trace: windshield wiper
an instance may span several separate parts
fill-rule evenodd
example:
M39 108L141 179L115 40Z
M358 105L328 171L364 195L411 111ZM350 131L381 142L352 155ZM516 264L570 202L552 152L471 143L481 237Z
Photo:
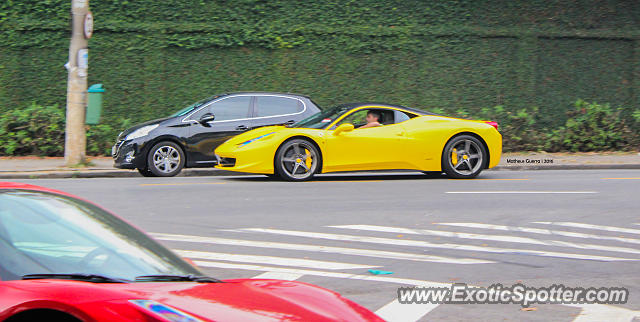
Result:
M187 282L210 283L222 283L222 281L211 277L206 276L190 275L149 275L137 276L135 279L136 282Z
M31 274L23 275L22 278L24 280L47 279L57 279L74 280L90 282L95 283L125 283L130 282L124 279L114 278L106 276L95 274L70 273L68 274Z

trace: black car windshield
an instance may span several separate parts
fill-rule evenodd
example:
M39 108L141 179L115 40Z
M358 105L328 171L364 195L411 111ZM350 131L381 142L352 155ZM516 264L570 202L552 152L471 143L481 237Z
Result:
M89 203L72 198L49 193L23 190L0 190L0 270L0 280L19 280L23 275L36 274L91 274L132 281L138 276L149 275L187 275L202 276L199 271L153 240L120 219Z
M223 95L215 95L210 97L203 99L188 106L170 115L169 117L173 117L182 116L187 114L193 110L201 106L206 103L211 101Z
M291 127L302 128L307 128L324 129L335 120L345 113L352 109L349 105L339 105L315 114L292 125Z

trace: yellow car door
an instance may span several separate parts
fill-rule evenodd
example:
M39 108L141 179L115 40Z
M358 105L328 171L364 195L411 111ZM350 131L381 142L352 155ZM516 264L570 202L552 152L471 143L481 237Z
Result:
M407 168L406 153L408 146L406 132L402 124L391 124L377 127L358 129L338 133L334 130L328 130L325 142L325 152L323 158L323 172L340 171L372 170L401 169Z

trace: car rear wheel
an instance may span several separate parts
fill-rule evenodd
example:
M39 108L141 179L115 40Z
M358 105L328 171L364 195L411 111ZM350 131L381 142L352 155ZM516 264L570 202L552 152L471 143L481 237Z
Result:
M445 146L442 156L442 168L449 177L460 179L468 179L476 177L484 168L487 155L483 143L473 136L467 135L460 135L451 139Z
M147 157L147 168L153 175L163 177L169 177L177 175L182 169L185 163L185 156L180 146L172 142L165 141L157 144L152 147Z
M276 154L274 165L277 174L283 179L289 181L303 181L310 180L316 172L320 169L321 159L320 153L314 144L307 140L303 139L293 139L282 144Z

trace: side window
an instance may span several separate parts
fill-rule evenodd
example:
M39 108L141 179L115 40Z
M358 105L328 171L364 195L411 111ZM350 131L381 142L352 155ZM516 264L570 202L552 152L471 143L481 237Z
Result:
M411 115L401 111L397 111L397 109L394 113L395 122L396 124L399 123L406 121L416 116L416 115L411 114Z
M199 112L195 116L197 119L207 112L215 115L215 121L220 121L249 118L249 109L251 100L251 96L238 96L220 100L214 103L213 103Z
M256 106L257 110L256 115L258 117L265 117L283 115L288 114L292 114L302 112L303 108L302 102L296 99L282 97L270 96L256 96Z
M366 116L368 112L368 110L360 110L355 112L348 115L336 124L336 127L342 124L348 123L353 124L356 128L362 126L366 124Z

